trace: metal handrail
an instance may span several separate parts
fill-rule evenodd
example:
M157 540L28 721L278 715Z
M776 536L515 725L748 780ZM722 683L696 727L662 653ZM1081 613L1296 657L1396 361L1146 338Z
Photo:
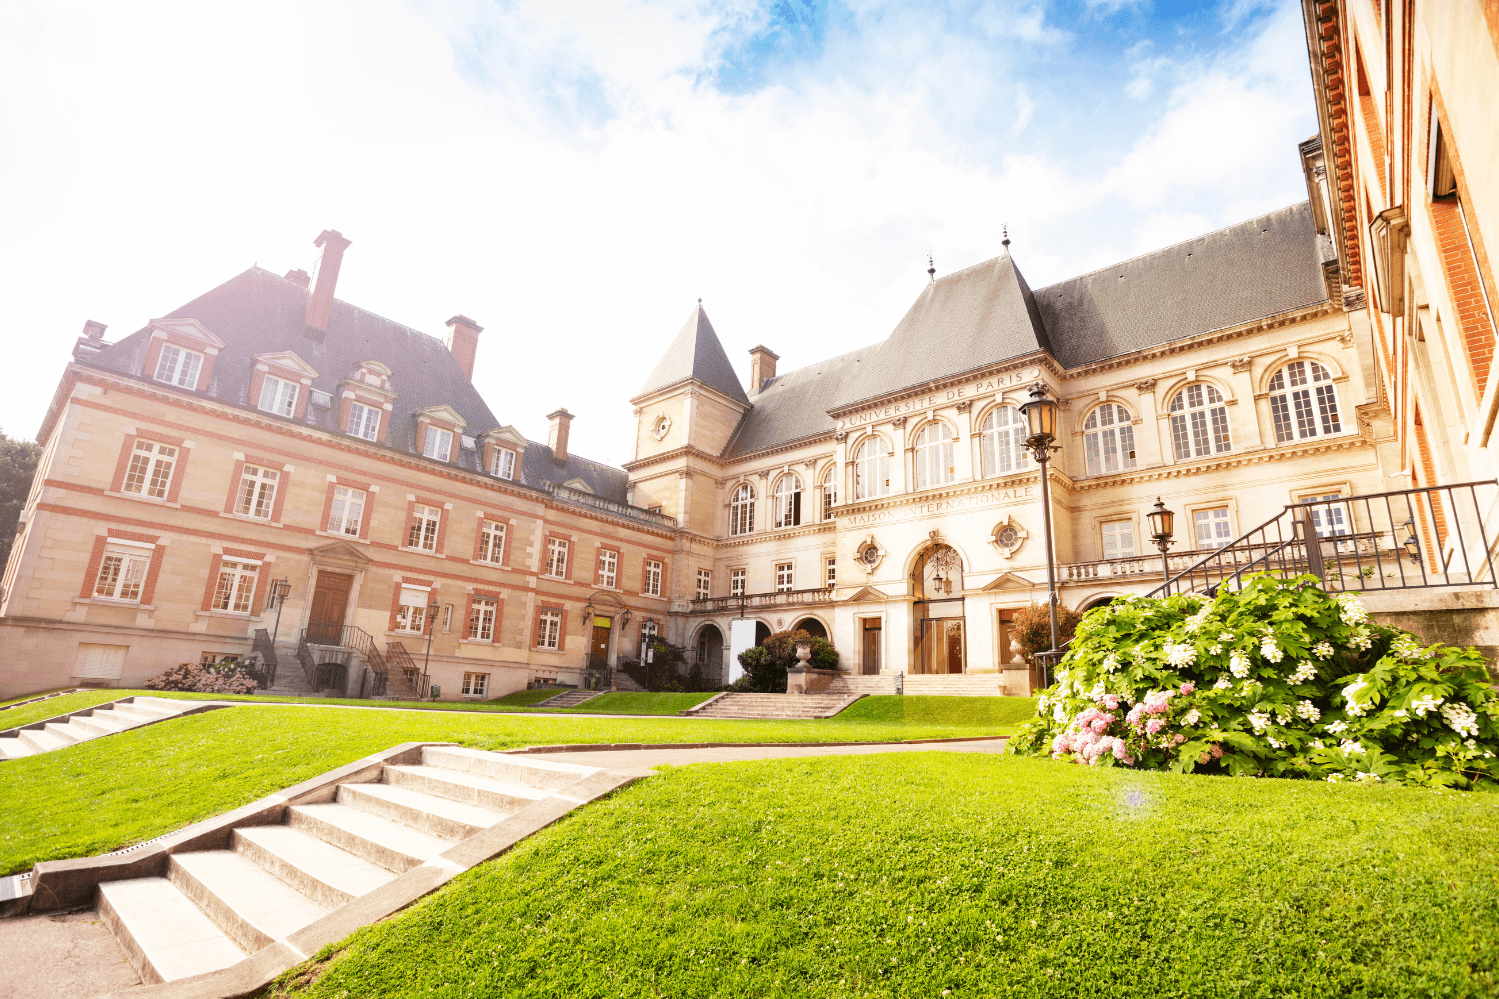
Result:
M691 613L733 611L742 607L758 609L829 603L833 602L833 590L827 587L781 591L769 591L691 601Z
M251 650L260 657L261 671L264 675L265 679L264 689L274 686L279 663L271 636L265 628L256 629Z

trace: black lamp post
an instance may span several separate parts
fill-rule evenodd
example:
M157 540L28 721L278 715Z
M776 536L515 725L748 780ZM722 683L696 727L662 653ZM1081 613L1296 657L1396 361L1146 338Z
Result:
M1025 445L1031 452L1040 466L1041 498L1043 507L1044 541L1046 557L1051 646L1047 656L1049 661L1058 651L1057 600L1055 581L1052 529L1049 500L1048 463L1056 433L1057 413L1058 407L1056 401L1048 397L1042 382L1037 382L1031 387L1029 400L1018 408L1028 422L1028 435ZM1043 686L1047 677L1043 666Z
M276 619L272 639L272 647L279 634L279 623L284 602L289 593L291 586L288 577L271 582L269 598L276 608Z
M1174 524L1174 512L1164 506L1162 499L1158 496L1155 506L1147 514L1152 538L1163 556L1163 581L1169 581L1170 575L1167 551L1173 542Z
M423 680L430 683L429 665L432 642L435 629L435 620L438 612L439 606L434 598L427 604L426 613L427 641L423 670Z

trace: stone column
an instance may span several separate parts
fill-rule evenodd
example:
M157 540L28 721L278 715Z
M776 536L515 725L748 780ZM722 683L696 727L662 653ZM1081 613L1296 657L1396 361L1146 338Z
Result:
M890 495L897 495L907 493L907 443L906 436L907 417L901 416L890 420L893 453L890 459Z
M1265 447L1261 435L1261 416L1259 410L1263 404L1265 419L1269 418L1268 396L1263 400L1257 400L1254 388L1252 356L1246 356L1232 359L1230 366L1233 373L1229 380L1234 393L1234 398L1226 400L1234 451L1260 451Z
M1162 442L1157 425L1156 378L1137 380L1133 386L1138 394L1137 417L1134 422L1133 428L1136 451L1136 468L1158 467L1165 464L1162 448Z
M847 502L851 497L851 478L848 472L847 437L847 431L839 430L834 433L835 449L835 479L839 493L839 502Z
M966 482L974 480L974 450L972 432L972 401L964 400L957 403L957 413L956 426L957 440L954 445L955 453L955 476L957 482Z

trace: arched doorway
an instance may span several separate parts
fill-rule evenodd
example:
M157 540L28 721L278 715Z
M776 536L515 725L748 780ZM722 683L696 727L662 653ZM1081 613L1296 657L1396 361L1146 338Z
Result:
M962 559L956 550L934 538L932 542L915 560L912 576L916 598L913 617L917 653L910 672L929 674L964 673L966 657Z
M755 644L757 647L763 644L772 634L770 627L765 623L761 621L756 621L755 638Z
M1092 601L1080 608L1080 612L1085 613L1093 609L1100 607L1107 607L1117 598L1112 596L1098 598Z
M715 685L721 685L727 682L723 666L723 659L725 642L721 631L716 625L707 624L698 633L695 647L696 661L705 682Z
M799 630L807 632L808 634L818 638L827 639L828 635L826 629L822 623L816 619L808 617L801 620L794 625L793 630Z

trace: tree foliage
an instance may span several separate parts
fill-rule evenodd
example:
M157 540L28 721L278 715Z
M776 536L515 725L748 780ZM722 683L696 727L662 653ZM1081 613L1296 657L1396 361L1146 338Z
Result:
M1012 634L1019 645L1024 662L1033 666L1035 654L1051 649L1050 618L1047 606L1039 603L1033 603L1016 611L1012 623ZM1073 637L1077 626L1083 619L1083 613L1059 604L1057 610L1059 647Z
M812 642L811 654L808 662L809 667L820 669L838 669L839 653L828 639L813 636L804 630L775 632L759 646L740 653L739 662L746 672L731 688L741 692L784 693L787 689L787 670L797 664L795 641L805 639Z
M20 515L30 491L40 455L40 447L32 441L10 437L0 430L0 570L6 565L16 534Z
M644 689L653 692L699 692L707 690L699 664L688 662L687 648L653 637L648 650L650 654L645 662L629 659L620 659L619 668Z

